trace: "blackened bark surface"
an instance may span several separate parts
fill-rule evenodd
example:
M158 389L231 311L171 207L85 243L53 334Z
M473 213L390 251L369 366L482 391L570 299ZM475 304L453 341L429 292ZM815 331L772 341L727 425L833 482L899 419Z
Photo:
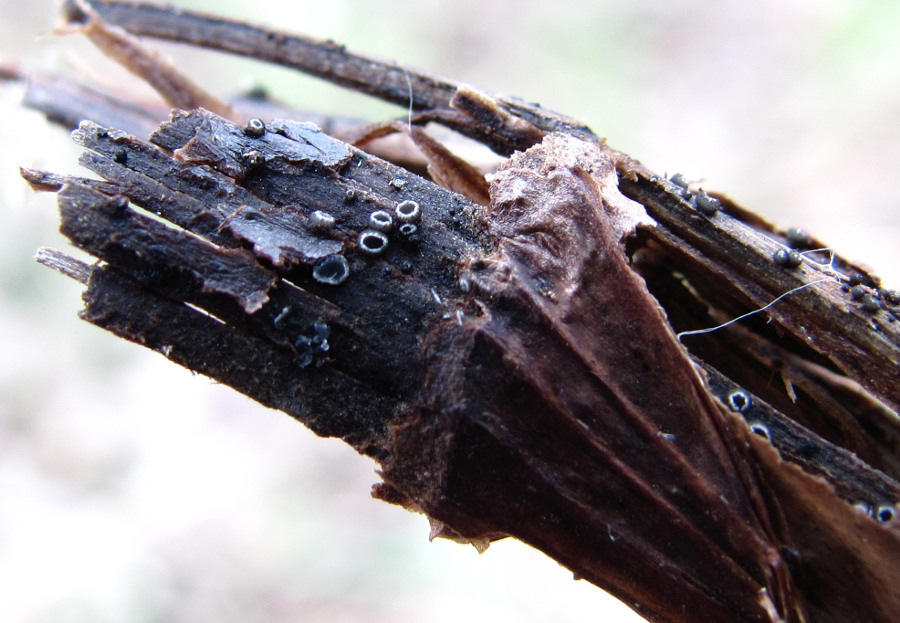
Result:
M689 201L663 188L672 184L657 177L636 163L626 161L621 168L623 192L646 206L649 214L662 226L656 230L674 262L679 262L693 285L705 295L711 290L726 290L730 295L751 302L752 307L763 307L781 294L818 279L825 279L815 288L817 297L792 296L766 313L791 336L836 364L846 374L886 401L896 410L900 405L900 334L896 308L878 287L880 283L864 270L838 259L833 264L828 252L820 254L820 262L805 260L797 268L780 270L772 256L788 242L784 236L753 236L739 219L720 213L707 219ZM859 297L848 296L851 274L862 290ZM863 305L871 300L871 307Z
M176 112L146 140L103 123L103 114L140 127L152 114L120 115L124 104L86 91L70 107L37 104L65 123L83 117L83 103L99 97L98 118L80 124L73 137L85 150L80 161L104 182L23 169L34 188L58 192L63 233L102 263L91 267L45 251L40 260L87 284L83 318L296 417L320 435L337 436L382 463L384 478L375 495L430 515L437 535L483 545L508 535L528 542L656 621L891 621L900 609L900 521L896 520L900 392L899 294L880 289L877 277L840 258L818 251L785 258L788 250L825 246L786 235L732 203L659 178L565 117L389 63L376 63L328 43L143 4L91 2L100 16L132 32L194 43L293 66L404 105L411 87L418 122L435 119L512 156L495 174L487 198L479 176L406 122L435 178L473 198L469 199L297 121L267 119L264 128L238 125L204 110ZM768 305L790 291L762 314L713 333L677 336Z

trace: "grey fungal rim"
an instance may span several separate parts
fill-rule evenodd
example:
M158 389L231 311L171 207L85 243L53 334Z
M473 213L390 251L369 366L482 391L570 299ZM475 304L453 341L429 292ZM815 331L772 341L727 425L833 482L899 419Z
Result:
M308 222L309 228L315 231L323 231L330 230L335 224L335 218L326 212L320 210L316 210L309 215Z
M420 222L422 214L420 206L418 202L411 200L405 200L397 205L395 209L395 213L398 221L402 223L411 223L415 224Z
M266 127L264 122L258 118L251 118L245 126L243 131L248 136L256 138L263 136L266 132Z
M746 391L740 390L735 390L728 395L728 404L731 409L737 412L745 412L752 406L752 397Z
M328 285L338 285L344 282L350 274L350 270L349 263L344 256L337 254L328 256L319 261L313 269L312 274L313 278L318 282Z
M418 226L413 223L402 223L399 228L399 233L404 236L411 236L418 231Z
M689 185L688 181L683 174L679 173L675 173L670 177L669 181L683 189L688 189Z
M388 237L384 232L372 229L365 229L359 235L358 242L358 246L361 252L372 255L379 254L384 251L388 244Z
M771 434L767 426L760 422L755 422L750 424L750 429L752 433L765 439L771 442Z
M721 204L719 200L711 196L701 188L699 190L695 201L698 209L704 214L708 216L713 216L721 209Z
M392 230L394 226L394 221L390 213L384 210L378 210L370 214L369 223L369 228L379 231L388 232Z

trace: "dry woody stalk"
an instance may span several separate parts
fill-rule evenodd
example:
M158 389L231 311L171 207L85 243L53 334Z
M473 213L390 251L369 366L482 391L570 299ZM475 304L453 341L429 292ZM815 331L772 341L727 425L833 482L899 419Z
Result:
M74 128L73 139L84 148L80 162L103 181L22 169L34 189L58 193L62 233L99 261L91 266L45 248L37 259L86 285L82 318L289 414L320 435L338 437L379 463L383 479L373 495L429 516L433 535L484 546L506 536L525 541L629 604L649 621L776 622L892 621L900 610L900 458L900 321L900 293L883 289L878 278L796 229L782 231L724 197L698 188L678 175L666 180L609 146L582 123L534 105L348 51L340 45L152 4L79 0L66 5L67 28L81 31L156 87L175 110L170 114L57 77L31 77L26 103ZM166 39L282 64L410 109L407 115L375 125L304 115L257 96L223 103L150 53L143 38ZM499 154L495 171L479 170L434 136L437 125L482 143Z

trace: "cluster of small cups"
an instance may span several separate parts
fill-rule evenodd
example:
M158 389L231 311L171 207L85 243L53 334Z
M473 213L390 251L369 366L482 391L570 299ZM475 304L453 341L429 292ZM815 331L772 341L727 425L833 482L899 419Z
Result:
M395 231L405 237L410 237L417 232L421 222L422 214L421 206L415 200L406 200L398 203L393 212L382 210L373 211L369 216L367 227L358 234L357 245L361 253L368 255L376 255L381 253L387 248L390 234ZM329 285L338 285L348 278L350 271L349 263L342 254L334 254L319 261L313 269L312 276L317 282ZM314 211L308 219L308 228L313 231L324 232L334 227L335 222L334 217L322 211Z
M396 230L401 236L408 237L416 233L420 224L422 214L420 205L415 200L406 200L401 202L396 206L393 214L385 210L378 210L371 213L369 220L368 227L358 234L358 249L365 254L374 255L382 253L388 246L390 233Z
M676 173L668 180L673 184L679 188L679 194L687 201L693 201L696 208L706 216L711 217L715 215L721 208L721 204L718 199L708 194L703 188L699 188L696 193L690 189L688 180L681 173Z

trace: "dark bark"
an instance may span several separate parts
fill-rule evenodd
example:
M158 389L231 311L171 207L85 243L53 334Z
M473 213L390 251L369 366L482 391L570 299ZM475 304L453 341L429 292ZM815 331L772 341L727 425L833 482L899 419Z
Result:
M661 179L630 158L605 146L583 125L538 107L478 93L469 87L349 53L343 47L213 18L141 4L91 2L101 17L134 33L181 41L279 62L403 105L412 95L417 123L436 120L511 156L492 178L488 206L479 205L483 180L415 129L411 131L435 179L474 198L475 202L301 122L269 120L263 132L203 111L177 112L146 141L104 125L106 117L142 126L146 116L116 117L125 104L81 90L104 104L73 135L85 149L81 162L105 182L23 170L35 189L58 191L63 231L74 244L104 262L90 267L46 251L41 260L87 284L83 318L296 417L320 435L337 436L380 462L384 478L374 495L428 514L438 535L478 544L509 535L528 542L656 621L890 621L900 609L900 544L897 407L900 403L900 298L859 267L824 252L788 255L789 248L823 246L780 231L728 201ZM389 231L383 253L365 253L363 235L375 210L393 214L404 201L415 201L423 213L414 234ZM48 96L37 102L55 118L72 121L85 115ZM676 337L769 305L762 314L714 332ZM329 261L342 270L349 269L347 280L332 286L320 274ZM359 137L401 130L405 124L389 124L359 132ZM83 10L70 6L73 22L86 19Z

